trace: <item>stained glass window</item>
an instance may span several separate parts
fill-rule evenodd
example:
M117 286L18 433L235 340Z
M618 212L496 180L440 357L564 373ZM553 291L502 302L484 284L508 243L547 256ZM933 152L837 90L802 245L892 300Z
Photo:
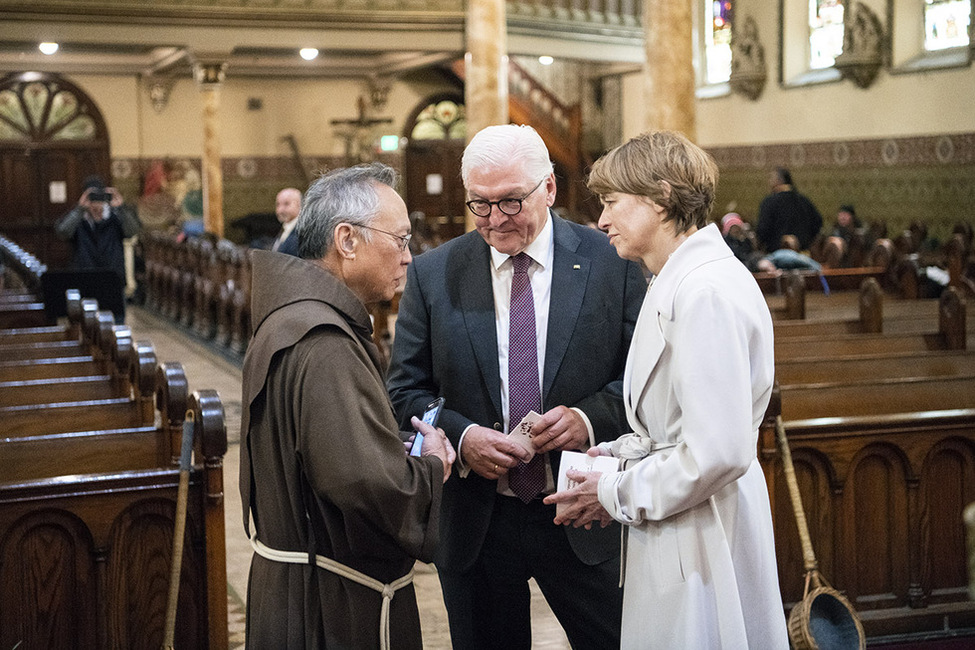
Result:
M729 80L731 69L731 38L733 22L733 5L732 0L705 0L707 6L706 17L705 36L706 82L710 84L725 82Z
M449 100L445 100L437 103L428 105L417 117L411 133L411 139L464 139L466 131L466 117L464 105Z
M80 104L76 96L53 81L33 81L25 84L19 83L0 92L0 140L12 141L51 140L91 140L96 138L97 130L95 119L87 113L87 106Z
M844 3L840 0L809 0L809 26L810 60L809 65L811 69L819 69L831 67L835 59L842 51L843 47L844 25L843 21L844 11Z
M940 50L955 47L961 47L969 45L969 27L971 12L971 0L924 0L924 17L925 29L924 48L928 51Z

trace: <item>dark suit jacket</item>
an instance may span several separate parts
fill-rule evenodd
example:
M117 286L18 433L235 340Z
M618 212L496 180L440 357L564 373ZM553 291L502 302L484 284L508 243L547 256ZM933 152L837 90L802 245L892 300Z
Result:
M426 404L441 395L447 400L438 422L456 447L463 430L473 423L502 430L501 394L489 247L478 232L470 232L415 258L408 271L407 282L399 306L391 365L387 385L401 426L408 429L410 416L421 414ZM628 431L622 398L622 377L627 351L647 285L638 265L620 259L602 232L554 217L554 261L542 396L543 411L561 405L580 408L590 419L598 442L611 440ZM496 483L471 472L464 479L455 471L444 488L441 539L436 562L441 569L463 571L470 567L480 552L495 500ZM565 528L574 551L586 564L597 564L619 553L619 527L591 530ZM557 476L559 454L550 453L553 471Z
M278 252L294 256L298 256L298 238L296 229L292 229L292 230L288 237L282 242L277 251Z

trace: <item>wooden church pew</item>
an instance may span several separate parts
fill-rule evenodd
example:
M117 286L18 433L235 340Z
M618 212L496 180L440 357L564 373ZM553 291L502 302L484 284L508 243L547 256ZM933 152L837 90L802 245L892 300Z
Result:
M162 646L179 472L166 448L169 431L181 427L184 408L195 414L194 462L191 474L175 639L177 648L226 648L228 643L222 461L227 445L221 405L215 391L198 391L180 404L172 398L159 403L163 425L140 427L124 432L80 432L72 436L35 436L0 446L16 456L17 477L0 482L0 584L4 584L4 602L0 610L0 647L103 648L157 648Z
M813 544L822 573L836 589L841 590L858 610L868 637L926 633L975 626L975 603L968 598L967 558L961 512L975 497L975 408L948 408L969 403L956 394L949 400L941 399L946 392L931 394L930 410L909 412L907 403L881 414L869 398L849 401L865 407L856 415L832 414L833 396L823 391L817 401L820 410L801 414L788 404L796 397L783 389L780 402L776 392L760 431L759 450L772 504L779 579L787 609L803 598L803 557L775 436L774 416L782 410ZM974 393L971 377L956 381L956 388ZM887 391L892 403L902 396ZM793 419L806 414L817 416L809 419ZM948 382L942 382L943 391L949 390Z

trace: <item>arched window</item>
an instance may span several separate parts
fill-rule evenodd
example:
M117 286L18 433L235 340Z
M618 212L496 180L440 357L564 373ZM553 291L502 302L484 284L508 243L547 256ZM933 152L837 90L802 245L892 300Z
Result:
M731 39L733 24L733 0L704 0L707 7L705 25L705 39L706 83L713 84L729 81L731 70Z
M418 114L413 128L410 135L410 139L423 140L454 139L464 139L466 130L466 117L464 105L448 100L443 100L436 103L431 103Z
M809 0L809 34L810 56L809 65L810 69L820 69L832 67L835 59L843 50L844 23L844 5L842 0Z
M971 12L971 0L924 0L924 50L933 51L957 47L963 47L969 45L969 27Z
M84 102L80 102L75 92L55 80L39 79L15 84L11 87L0 90L0 141L94 140L97 136L96 120L90 113L90 107Z

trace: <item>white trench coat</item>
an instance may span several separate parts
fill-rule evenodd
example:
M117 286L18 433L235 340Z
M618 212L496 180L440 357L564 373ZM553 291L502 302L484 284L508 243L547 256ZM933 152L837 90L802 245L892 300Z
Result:
M778 582L769 499L766 483L757 459L757 432L768 403L774 378L772 321L765 300L752 276L732 254L713 224L691 235L671 256L648 290L631 344L624 376L624 399L632 433L608 445L616 456L631 457L651 453L641 460L630 460L624 471L602 475L599 485L599 501L624 527L624 601L622 643L623 649L788 648L786 625Z

